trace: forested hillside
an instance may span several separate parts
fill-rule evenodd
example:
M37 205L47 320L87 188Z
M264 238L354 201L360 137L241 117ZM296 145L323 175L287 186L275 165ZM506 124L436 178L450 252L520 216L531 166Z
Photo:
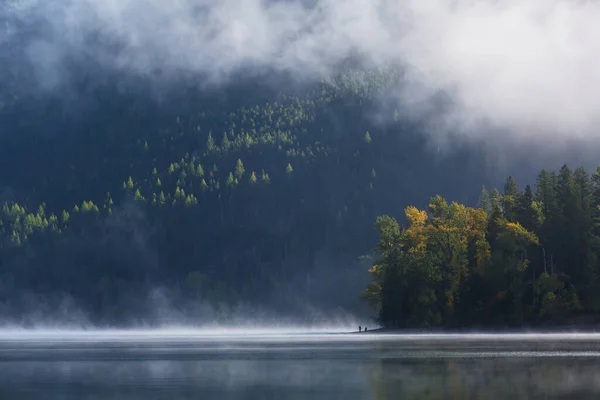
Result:
M439 192L462 201L475 201L478 186L485 181L485 156L457 143L452 153L439 154L430 147L417 122L402 116L402 110L380 107L387 89L398 84L398 71L348 72L308 87L280 89L258 83L233 84L221 90L173 89L158 98L144 87L108 79L102 85L86 86L83 79L79 94L49 95L36 98L15 95L1 109L0 178L2 183L0 299L5 317L17 320L42 304L49 313L70 304L96 323L128 323L132 317L151 320L156 312L149 299L159 287L174 308L186 309L192 305L208 305L224 316L242 302L286 311L296 306L343 307L353 312L361 303L356 296L369 277L358 257L368 252L377 237L371 223L376 216L406 204L425 201L427 193Z
M539 173L534 189L529 184L521 191L512 176L507 179L502 195L496 188L489 193L484 187L481 191L478 205L475 209L455 202L449 204L440 196L433 197L426 211L410 206L405 208L407 223L403 229L393 217L385 216L377 218L376 226L381 236L376 251L382 256L370 270L374 280L362 295L377 310L380 322L385 326L402 327L431 327L518 326L538 324L595 323L600 307L600 167L591 175L583 168L571 169L565 164L558 172L543 170Z

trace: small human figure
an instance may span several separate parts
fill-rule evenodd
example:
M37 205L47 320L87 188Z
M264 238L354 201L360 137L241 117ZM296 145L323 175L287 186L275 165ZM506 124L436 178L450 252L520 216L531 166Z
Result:
M362 332L362 328L359 324L359 332Z
M367 332L367 328L366 325L364 331Z

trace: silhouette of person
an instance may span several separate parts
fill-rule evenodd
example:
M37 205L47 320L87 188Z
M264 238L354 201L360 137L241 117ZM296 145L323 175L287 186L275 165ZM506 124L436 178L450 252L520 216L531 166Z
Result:
M367 328L366 325L364 331L367 332Z
M362 328L363 327L359 326L359 332L362 332Z

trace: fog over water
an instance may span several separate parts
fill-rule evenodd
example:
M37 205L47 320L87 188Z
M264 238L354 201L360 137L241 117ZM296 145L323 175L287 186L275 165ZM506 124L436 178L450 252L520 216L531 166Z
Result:
M0 331L0 395L4 399L81 399L142 399L177 398L262 399L266 398L311 399L482 398L539 399L562 398L596 398L600 393L600 334L567 333L563 334L530 333L526 334L345 334L298 330L291 328L250 330L219 328L203 330L176 328L163 330L97 331L41 330L37 331L7 330Z
M519 343L582 342L597 341L600 347L600 333L571 332L557 333L550 333L542 331L534 331L518 333L492 333L488 332L458 333L423 333L415 332L399 333L392 331L373 331L374 325L370 332L356 333L358 326L341 325L337 326L305 326L259 327L253 326L241 327L209 325L203 328L180 326L152 329L77 329L43 328L38 329L0 328L0 341L32 341L39 340L86 341L111 341L178 340L221 341L228 340L269 341L281 339L287 341L383 341L405 342L422 341L441 344L449 342L475 342Z

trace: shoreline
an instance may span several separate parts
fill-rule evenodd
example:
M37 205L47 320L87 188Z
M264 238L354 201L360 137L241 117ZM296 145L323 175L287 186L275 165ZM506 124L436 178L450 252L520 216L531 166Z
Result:
M488 327L476 328L445 329L441 328L432 328L428 329L424 328L417 329L403 328L378 328L366 331L358 331L346 332L349 334L382 334L399 335L440 334L509 334L545 333L552 334L563 334L586 333L591 334L596 333L600 333L600 324L582 324L580 325L542 326L531 326L516 328L492 328Z

